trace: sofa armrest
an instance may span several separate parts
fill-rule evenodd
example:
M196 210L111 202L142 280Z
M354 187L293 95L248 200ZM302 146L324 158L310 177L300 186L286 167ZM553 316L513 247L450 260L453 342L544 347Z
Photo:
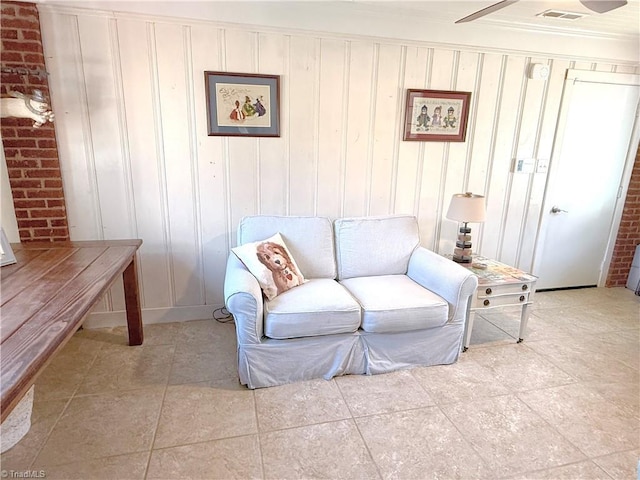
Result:
M224 285L225 308L234 316L238 344L252 344L259 343L263 333L263 303L262 292L258 282L245 266L234 254L230 254L227 263Z
M418 247L413 253L410 259L407 274L410 278L425 288L437 294L446 300L452 307L450 321L465 321L471 297L476 290L478 283L477 277L467 269L444 257L423 247Z

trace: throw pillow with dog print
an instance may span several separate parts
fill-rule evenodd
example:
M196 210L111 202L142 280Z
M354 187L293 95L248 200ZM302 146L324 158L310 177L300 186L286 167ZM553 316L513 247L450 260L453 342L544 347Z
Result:
M267 299L271 300L280 294L306 281L287 247L279 232L264 241L248 243L238 247L232 248L233 253L237 256L257 279Z

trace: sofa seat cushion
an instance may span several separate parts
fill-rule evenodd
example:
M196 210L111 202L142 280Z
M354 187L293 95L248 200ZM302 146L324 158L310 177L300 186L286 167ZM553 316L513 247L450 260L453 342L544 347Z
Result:
M361 313L360 305L349 293L346 289L333 279L309 279L306 283L285 292L269 301L265 301L264 322L264 332L267 337L275 339L283 339L355 332L360 327Z
M405 275L382 275L380 276L359 277L342 280L340 283L346 287L362 306L363 318L361 327L364 331L374 333L382 333L401 332L442 326L448 321L448 304L444 299L424 288Z

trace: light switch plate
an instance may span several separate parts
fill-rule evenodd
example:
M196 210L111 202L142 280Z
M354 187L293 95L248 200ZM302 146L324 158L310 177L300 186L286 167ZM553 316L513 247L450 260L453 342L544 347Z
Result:
M516 159L515 162L515 170L514 168L515 173L533 173L535 168L535 159L531 158L524 159Z

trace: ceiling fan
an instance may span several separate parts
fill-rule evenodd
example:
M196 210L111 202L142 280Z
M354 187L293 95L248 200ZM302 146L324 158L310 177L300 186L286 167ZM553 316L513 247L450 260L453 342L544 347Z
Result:
M580 2L587 8L598 13L605 13L623 6L627 4L627 0L580 0ZM464 23L472 21L499 10L519 1L520 0L504 0L489 6L463 18L456 21L455 23Z

